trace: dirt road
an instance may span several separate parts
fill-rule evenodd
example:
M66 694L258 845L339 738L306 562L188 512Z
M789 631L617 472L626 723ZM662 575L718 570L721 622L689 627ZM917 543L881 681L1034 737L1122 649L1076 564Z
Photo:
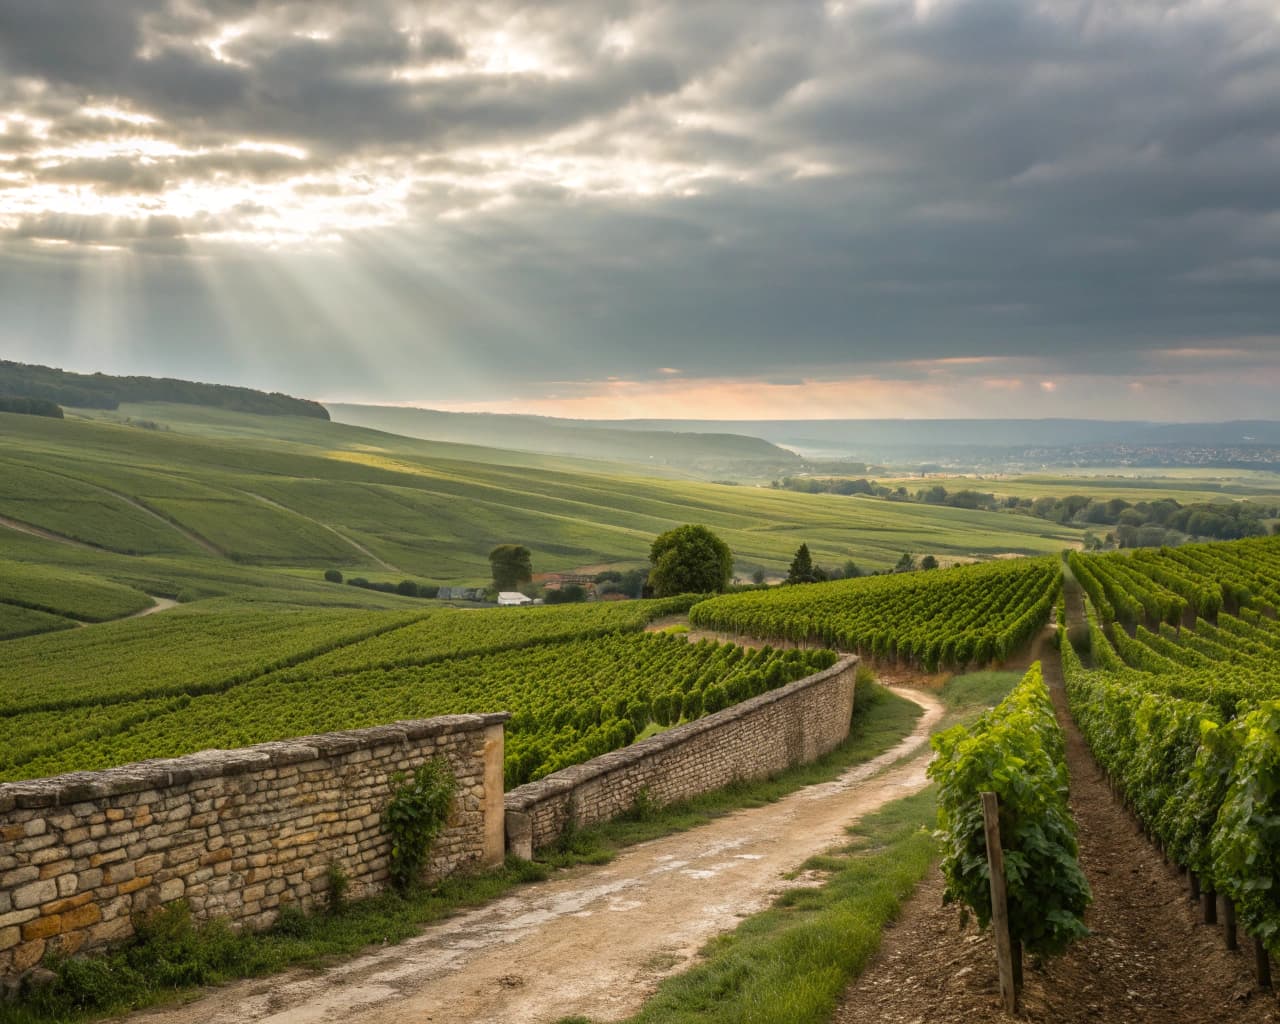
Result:
M739 919L763 908L790 883L782 877L813 855L842 841L846 824L888 802L926 786L927 735L943 714L938 701L921 691L898 690L926 709L912 734L891 751L829 783L808 787L768 806L740 811L689 832L630 847L605 867L575 869L429 928L420 937L366 955L320 974L296 972L278 978L233 984L184 1007L134 1015L135 1024L237 1024L246 1020L276 1024L385 1024L428 1021L455 1024L542 1024L573 1013L613 1021L637 1010L661 978L685 967L709 937L736 927Z

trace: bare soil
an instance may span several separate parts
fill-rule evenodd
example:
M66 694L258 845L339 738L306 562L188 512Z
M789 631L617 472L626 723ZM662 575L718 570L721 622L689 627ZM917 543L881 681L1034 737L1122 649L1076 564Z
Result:
M154 603L149 607L126 617L129 618L137 618L144 617L177 607L180 603L173 599L155 595L148 595Z
M1041 968L1029 964L1019 1020L1049 1023L1107 1022L1113 1024L1207 1024L1228 1021L1256 1024L1280 1021L1280 1009L1274 994L1258 992L1252 984L1252 954L1226 952L1220 928L1201 924L1198 907L1188 899L1185 882L1148 843L1111 792L1067 710L1057 652L1042 642L1038 651L1066 736L1072 807L1079 829L1080 858L1095 898L1085 920L1093 934ZM873 964L850 986L834 1019L837 1024L917 1022L990 1022L1010 1020L1001 1007L990 930L980 934L974 924L962 928L959 910L942 906L943 880L935 867L887 934Z
M375 950L321 973L298 971L268 980L235 983L185 1006L135 1014L136 1024L235 1024L239 1022L381 1024L401 1021L503 1024L538 1024L576 1013L605 1022L635 1013L664 977L687 967L707 940L736 926L741 918L765 908L781 890L807 881L785 878L809 857L843 841L846 826L861 816L926 786L927 738L944 710L928 693L900 691L926 709L912 734L890 751L828 783L807 787L767 806L739 811L697 829L631 847L605 867L575 869L429 928L420 936L393 947Z
M178 606L179 602L172 599L154 595L147 595L154 603L150 606L139 611L113 620L104 620L104 622L121 621L121 619L131 619L149 616ZM79 628L89 628L103 623L78 621L75 625Z

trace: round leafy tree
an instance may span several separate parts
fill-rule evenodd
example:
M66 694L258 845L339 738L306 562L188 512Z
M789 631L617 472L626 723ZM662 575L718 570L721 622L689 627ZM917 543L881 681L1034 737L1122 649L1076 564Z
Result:
M491 564L494 587L499 591L514 591L521 585L530 582L532 575L531 551L525 546L513 544L503 544L494 548L488 556Z
M648 581L656 598L688 593L723 592L732 577L733 555L726 543L704 526L687 524L661 534L653 542L650 553L651 568Z

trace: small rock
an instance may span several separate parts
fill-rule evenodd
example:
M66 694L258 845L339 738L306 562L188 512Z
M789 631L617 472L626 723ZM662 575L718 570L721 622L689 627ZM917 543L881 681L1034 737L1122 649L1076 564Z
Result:
M36 967L26 972L22 977L23 982L31 991L49 987L58 980L58 976L54 971L41 967Z

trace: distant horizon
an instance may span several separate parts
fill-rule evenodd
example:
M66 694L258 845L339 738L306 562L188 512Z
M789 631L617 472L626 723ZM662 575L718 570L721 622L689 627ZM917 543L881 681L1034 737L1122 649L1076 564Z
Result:
M941 422L962 421L985 422L1037 422L1141 423L1156 426L1171 426L1204 424L1227 425L1238 423L1280 423L1280 416L1266 417L1243 417L1228 419L1192 419L1162 420L1117 416L947 416L801 417L797 416L703 417L692 415L673 417L627 416L559 416L547 413L473 408L449 408L445 405L430 405L412 402L363 402L317 398L310 396L294 396L308 398L328 408L335 406L370 407L454 413L462 415L521 416L586 423L601 422L667 423L671 422L744 423L775 422L779 423L828 422Z
M700 415L681 412L672 415L636 414L614 414L606 407L593 414L548 411L547 406L556 404L554 399L498 399L484 407L478 402L458 403L445 400L389 400L318 397L248 380L238 375L231 380L138 371L124 373L104 370L99 363L88 363L86 368L29 360L13 359L6 353L0 353L0 359L88 375L100 373L110 376L131 376L181 380L246 388L267 392L280 392L328 406L370 407L495 416L524 416L580 422L692 422L723 423L922 422L1072 422L1140 424L1155 426L1249 423L1280 423L1280 416L1253 415L1225 417L1198 416L1163 418L1128 415L1074 415L1059 413L1051 415L983 415L960 413L926 416L882 415L742 415Z

